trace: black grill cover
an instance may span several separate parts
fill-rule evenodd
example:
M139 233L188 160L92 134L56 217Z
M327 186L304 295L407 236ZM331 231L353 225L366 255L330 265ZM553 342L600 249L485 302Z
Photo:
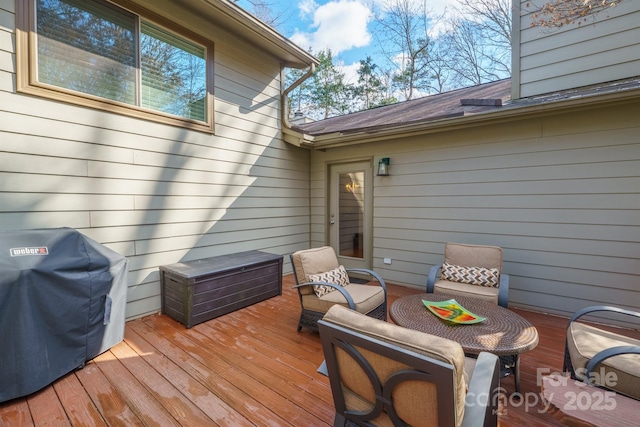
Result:
M68 373L82 366L89 360L123 340L127 281L127 259L71 228L0 232L0 402L33 393Z

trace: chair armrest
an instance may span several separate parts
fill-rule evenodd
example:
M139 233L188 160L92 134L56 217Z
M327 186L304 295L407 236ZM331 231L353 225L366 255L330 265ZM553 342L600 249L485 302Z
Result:
M590 373L593 372L597 365L608 358L623 354L640 354L640 346L616 346L601 351L594 355L587 364L586 367L585 377L589 383L593 383Z
M508 302L509 280L509 274L500 274L499 284L498 305L508 309Z
M434 284L435 284L438 271L443 266L439 265L435 265L437 266L432 266L429 271L426 288L426 292L429 293L433 293L434 289Z
M572 323L576 321L583 316L589 313L598 312L610 312L640 318L640 313L612 306L589 306L574 313L570 318L567 325L567 335ZM620 346L606 349L595 355L587 364L587 378L592 369L601 361L616 354L615 351L621 347L624 348L630 346ZM570 372L573 379L576 377L572 362L569 354L567 337L565 341L564 359L563 366L563 372ZM597 356L598 358L595 363L591 363ZM613 350L613 354L609 352Z
M319 282L307 282L297 285L293 286L293 288L297 288L305 286L322 285L331 287L338 291L343 295L347 302L350 309L355 310L355 303L353 299L346 289L342 286L333 283L317 281Z
M373 277L380 285L383 288L385 296L387 291L385 282L379 274L369 269L357 268L345 268L345 269L349 274L350 272L357 273L361 273L366 274Z
M640 312L633 311L611 306L591 306L583 309L573 314L569 320L568 328L571 323L586 314L594 312L602 311L613 312L640 318Z
M465 400L465 411L461 426L464 427L470 427L497 426L498 398L497 394L500 392L499 384L500 368L498 357L488 352L481 352L478 356L474 370L468 384L468 391Z

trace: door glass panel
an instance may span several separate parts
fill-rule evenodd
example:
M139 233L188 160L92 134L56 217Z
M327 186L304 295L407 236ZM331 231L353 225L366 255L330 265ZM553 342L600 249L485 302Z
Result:
M364 184L365 175L363 171L339 174L339 216L338 220L339 228L339 255L357 258L363 258L364 226L364 218L365 182Z

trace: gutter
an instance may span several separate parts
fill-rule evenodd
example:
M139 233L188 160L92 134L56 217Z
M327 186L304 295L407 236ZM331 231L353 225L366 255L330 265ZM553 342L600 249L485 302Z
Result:
M310 144L312 143L314 138L309 135L293 130L291 124L288 119L287 98L288 94L292 92L296 88L306 80L312 76L315 71L316 63L311 63L308 71L288 87L282 90L281 91L281 110L282 118L281 116L282 131L284 135L283 139L287 142L299 147ZM284 67L282 67L281 76L281 82L285 82L284 73Z

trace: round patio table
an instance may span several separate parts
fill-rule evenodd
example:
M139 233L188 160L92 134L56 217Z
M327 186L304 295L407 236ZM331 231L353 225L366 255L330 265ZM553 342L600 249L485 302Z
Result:
M492 353L500 357L501 361L501 370L506 374L513 373L516 392L520 392L519 363L519 355L536 347L538 343L538 333L535 327L523 317L512 311L492 303L474 298L431 293L410 295L398 299L391 305L389 313L393 322L401 326L456 341L461 345L465 353L469 355L476 355L484 351ZM472 313L486 318L483 322L472 324L456 324L440 319L426 308L423 300L438 302L450 299L455 299L459 304Z

